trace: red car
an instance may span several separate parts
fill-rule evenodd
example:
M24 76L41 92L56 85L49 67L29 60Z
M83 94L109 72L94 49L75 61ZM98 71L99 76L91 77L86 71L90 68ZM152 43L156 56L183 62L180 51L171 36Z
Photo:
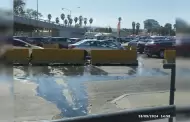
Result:
M170 40L166 39L162 40L154 40L152 39L148 41L145 45L144 52L148 57L153 57L151 56L156 55L161 58L164 58L164 50L169 49L175 49L175 40Z

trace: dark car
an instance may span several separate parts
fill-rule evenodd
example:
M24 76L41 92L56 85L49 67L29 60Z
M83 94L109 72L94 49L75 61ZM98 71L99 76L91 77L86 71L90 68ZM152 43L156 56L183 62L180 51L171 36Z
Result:
M153 39L149 40L145 45L144 52L148 57L154 56L152 55L157 55L158 57L163 58L164 56L164 50L169 49L175 49L175 41L173 40L167 40L169 39L165 40L154 40Z
M137 43L137 50L141 55L144 51L144 50L146 43L150 41L150 39L140 39Z
M51 37L48 41L49 43L54 44L59 44L59 48L63 48L68 49L70 43L71 44L72 44L71 40L67 39L69 38L59 37Z
M48 42L48 37L29 37L27 42L31 42L29 43L39 46L41 46L42 48L43 44L49 43Z

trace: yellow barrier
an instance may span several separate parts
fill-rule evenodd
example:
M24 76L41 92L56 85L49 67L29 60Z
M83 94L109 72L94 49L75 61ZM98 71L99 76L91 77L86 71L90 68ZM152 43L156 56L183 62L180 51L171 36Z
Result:
M84 64L85 62L84 54L84 50L75 50L59 49L42 49L44 50L38 49L33 49L31 63L34 64L50 64L54 63L63 64Z
M91 61L92 65L101 64L136 64L134 65L138 64L137 57L137 51L135 50L92 50L91 53Z
M25 64L29 64L29 56L30 58L29 53L29 49L11 49L13 50L8 50L5 54L4 56L7 63L11 63L12 65L12 63Z
M164 53L164 59L169 63L175 63L176 55L176 50L165 50Z
M59 48L59 44L43 44L43 47L46 48L54 48L58 49Z

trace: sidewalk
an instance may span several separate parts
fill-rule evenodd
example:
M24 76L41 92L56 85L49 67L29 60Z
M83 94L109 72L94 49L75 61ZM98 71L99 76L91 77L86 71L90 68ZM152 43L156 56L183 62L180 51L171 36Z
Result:
M169 91L165 91L160 92L155 92L143 93L137 94L139 93L133 94L125 94L117 98L112 101L110 102L114 104L115 104L117 108L124 109L130 109L146 107L157 106L165 105L169 105ZM187 97L190 95L190 91L179 91L175 92L175 105L190 105L190 97Z

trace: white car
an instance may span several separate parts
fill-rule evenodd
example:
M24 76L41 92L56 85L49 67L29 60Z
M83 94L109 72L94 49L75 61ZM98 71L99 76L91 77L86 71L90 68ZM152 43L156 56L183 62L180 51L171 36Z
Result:
M29 49L29 55L33 54L32 53L32 49L44 49L44 48L30 44L26 42L19 39L15 39L14 37L13 42L13 49Z

